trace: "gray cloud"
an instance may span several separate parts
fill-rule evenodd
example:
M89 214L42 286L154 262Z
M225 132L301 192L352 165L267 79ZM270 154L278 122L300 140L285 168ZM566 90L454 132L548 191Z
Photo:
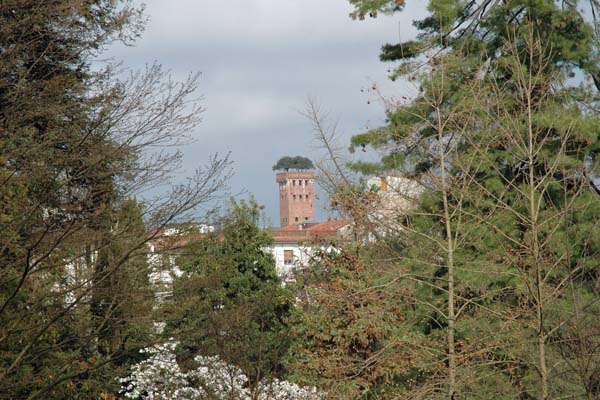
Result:
M309 124L299 113L308 95L314 96L340 120L340 127L345 139L368 128L384 123L383 108L375 102L367 104L374 96L361 91L376 82L386 95L399 95L408 90L403 82L393 83L387 79L387 71L392 66L378 62L378 53L382 44L412 37L415 32L410 22L423 14L423 5L412 1L402 14L365 21L352 21L348 16L351 9L345 0L232 0L225 2L210 0L149 0L147 4L147 15L151 18L144 35L134 47L116 47L110 49L110 55L135 69L156 60L180 79L191 71L201 71L200 90L206 110L203 123L193 132L196 142L185 149L185 169L189 172L215 152L232 152L236 173L231 183L234 191L247 190L266 206L267 214L273 222L278 221L277 191L271 167L280 156L289 154L315 156Z

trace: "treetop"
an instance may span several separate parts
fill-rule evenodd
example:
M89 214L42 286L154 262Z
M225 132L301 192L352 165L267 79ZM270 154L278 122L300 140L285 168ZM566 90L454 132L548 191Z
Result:
M300 156L290 157L292 156L284 156L278 160L276 164L271 168L274 170L283 170L287 171L291 169L296 170L303 170L314 169L314 165L312 161L306 157Z

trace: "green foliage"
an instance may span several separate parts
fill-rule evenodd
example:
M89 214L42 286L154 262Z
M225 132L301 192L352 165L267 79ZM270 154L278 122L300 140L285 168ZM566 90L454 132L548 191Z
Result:
M126 371L128 363L139 358L138 351L152 340L151 311L154 297L148 286L145 248L146 228L143 223L141 206L126 196L122 184L136 174L133 167L139 160L140 148L133 149L114 135L115 115L124 116L119 108L126 96L122 87L111 82L111 71L94 72L89 61L108 44L117 41L129 42L138 35L143 24L141 11L125 1L33 1L10 0L0 3L0 179L0 356L0 399L53 398L58 399L95 398L118 387L117 376Z
M364 19L368 15L373 18L377 17L377 13L381 12L389 14L401 10L405 4L405 0L349 0L350 3L355 6L355 11L350 14L353 19Z
M111 222L106 213L115 194L110 169L122 162L117 146L102 136L85 128L91 123L90 114L103 100L89 94L87 85L92 78L85 55L95 52L98 47L128 31L128 19L117 16L128 8L116 2L47 2L5 1L0 6L0 171L2 182L0 186L2 231L0 235L0 379L0 398L27 398L31 395L46 398L70 398L96 392L111 385L102 376L112 356L100 357L95 349L93 323L85 307L76 307L67 301L85 292L84 285L74 290L65 279L65 264L88 251L101 226L106 228ZM109 151L114 153L109 161L102 158Z
M259 207L253 200L247 202L243 201L237 203L233 200L228 215L224 218L222 231L205 237L189 245L177 260L185 274L174 283L175 300L167 309L167 334L176 336L181 342L179 349L182 359L189 363L196 354L208 356L218 355L227 362L242 368L254 384L265 378L280 377L283 373L282 360L289 346L288 327L287 320L292 310L292 301L289 291L283 288L275 270L274 259L267 249L272 243L272 239L267 232L258 228Z
M385 171L402 172L429 188L414 207L397 221L397 234L378 241L370 255L349 266L342 259L327 265L325 279L306 289L310 295L299 336L308 338L298 354L297 373L302 380L323 383L332 397L376 397L386 389L403 398L552 398L574 396L591 399L598 397L598 350L583 355L580 346L598 336L598 327L589 321L596 312L598 265L599 201L589 176L598 176L596 156L598 144L597 90L584 83L574 89L567 80L577 71L589 75L598 86L598 42L592 25L578 7L584 2L531 1L477 2L453 0L430 0L428 17L415 23L420 32L416 41L386 46L381 59L401 62L396 76L406 74L420 85L418 96L388 113L388 126L352 138L352 148L384 150L380 165L359 163L354 168L369 173ZM343 299L352 299L352 305L368 302L368 318L385 315L400 315L373 343L375 349L362 364L354 360L361 354L328 331L359 335L352 327L367 316L346 312L350 307ZM404 355L417 372L411 387L402 383L405 376L384 363L397 350L391 345L397 336L408 338ZM356 16L394 11L394 1L373 2L353 1ZM450 382L450 333L455 347L456 382ZM411 70L411 58L426 61L426 68ZM373 376L395 376L390 381L378 382ZM373 293L379 293L378 301L369 301ZM311 368L303 369L300 362L308 362ZM456 317L450 320L450 304ZM450 286L450 261L453 267Z
M394 61L403 59L407 59L415 57L419 55L421 51L421 43L417 41L410 41L397 45L387 44L382 46L382 50L380 56L380 61Z
M288 171L289 169L296 170L304 170L313 169L314 166L311 160L305 157L300 156L292 157L288 156L284 156L273 166L272 170L283 170Z
M95 272L90 310L98 337L97 350L102 356L110 356L119 360L119 365L138 359L137 351L153 341L153 319L154 293L151 289L149 281L150 269L147 262L145 249L138 246L136 242L147 233L142 218L142 206L132 199L125 201L116 214L114 228L107 240L107 246L98 252L98 266Z
M429 15L425 19L414 22L420 33L417 39L395 44L387 44L382 48L381 59L388 62L400 61L399 67L392 77L406 76L420 81L421 93L425 93L436 78L422 79L411 66L411 59L426 57L430 67L439 68L440 57L430 55L439 53L444 55L446 85L444 98L451 102L452 94L457 98L469 96L464 90L486 62L488 66L495 69L495 76L502 80L511 72L502 70L504 65L511 62L507 43L514 41L525 67L528 62L524 52L527 46L526 30L533 27L536 35L544 40L544 59L559 68L554 70L561 78L572 77L575 71L580 71L598 81L599 65L595 57L597 53L597 43L592 25L585 20L585 15L578 7L579 2L564 3L550 0L527 2L514 0L505 2L501 6L496 2L481 2L453 0L431 0L428 4ZM432 115L418 97L409 107L401 107L388 113L389 124L388 128L355 136L352 140L352 146L380 148L386 144L400 141L419 124L413 119ZM350 2L355 8L353 15L382 12L387 13L401 11L398 2L390 0L384 1L355 0ZM486 18L478 19L483 10ZM455 57L457 62L448 60Z

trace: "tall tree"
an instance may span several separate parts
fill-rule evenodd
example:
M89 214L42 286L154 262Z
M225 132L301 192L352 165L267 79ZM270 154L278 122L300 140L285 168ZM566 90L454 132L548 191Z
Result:
M283 376L283 359L289 346L288 318L292 310L292 299L288 290L284 289L275 271L274 259L268 249L273 243L268 233L258 227L260 210L255 201L232 203L230 211L224 219L222 231L203 237L186 247L177 261L183 271L183 276L174 283L174 301L167 314L167 335L174 335L180 342L181 357L191 363L194 355L210 356L217 355L225 361L242 369L251 382L253 398L257 398L259 392L258 383L262 380Z
M422 99L441 74L445 60L455 58L462 64L450 74L452 90L440 105L446 113L468 98L477 99L476 116L471 123L466 122L467 135L447 138L446 145L457 142L458 152L448 161L453 176L471 179L469 190L459 192L469 208L462 224L480 224L486 231L474 229L463 240L464 270L499 271L501 280L479 279L507 294L494 298L499 320L520 321L511 328L523 347L515 352L501 352L492 356L499 365L503 363L498 357L501 353L522 370L516 382L520 395L534 395L543 399L577 390L549 377L566 375L549 360L556 358L553 334L571 320L574 304L566 300L566 282L574 282L578 296L589 298L596 292L583 270L598 252L591 243L558 248L559 238L577 231L596 232L595 224L589 225L574 216L592 213L596 206L595 189L587 177L595 175L598 138L593 132L597 123L595 114L596 91L584 83L578 88L568 86L566 80L579 70L595 80L598 66L595 56L598 46L593 26L575 2L533 1L429 1L429 17L415 24L422 31L416 41L384 46L381 59L402 61L395 75L400 76L423 59L434 73L433 78L420 79L420 93L413 104L390 111L390 127L353 137L353 145L394 148L383 159L383 169L405 168L415 177L429 170L441 177L444 171L423 152L439 132L419 120L433 116L431 107L419 108ZM357 12L398 11L390 2L356 1ZM595 16L597 5L590 1L591 15ZM593 301L586 304L590 311L596 307ZM485 295L475 298L485 303Z
M596 174L598 141L596 109L597 91L588 84L570 85L568 80L577 70L589 75L593 82L597 69L597 42L593 26L575 2L533 1L429 1L429 17L415 23L421 32L417 40L383 47L382 59L402 62L393 77L407 75L419 84L416 97L388 111L389 125L352 138L353 147L371 147L384 151L381 163L356 165L364 171L400 172L422 183L427 189L416 208L390 225L396 227L399 244L395 249L382 240L377 246L395 251L378 253L386 258L364 266L375 269L395 258L399 271L386 282L371 286L373 291L398 285L412 289L413 312L402 310L414 329L425 336L443 364L439 369L418 369L422 373L416 381L427 392L403 389L410 398L511 397L547 399L569 395L595 397L594 366L564 352L567 341L574 347L596 334L581 314L597 312L597 246L583 237L597 237L597 194L589 179ZM381 12L400 12L404 2L358 0L354 15L361 18ZM408 344L420 349L425 342L414 341ZM565 237L582 237L573 242ZM589 3L595 13L597 5Z
M93 286L90 302L91 317L97 336L97 351L103 355L113 355L117 362L123 364L144 345L152 342L152 334L154 330L153 309L155 295L151 288L149 281L150 272L145 249L136 246L136 240L146 235L146 229L143 222L141 205L133 200L127 200L121 206L112 225L113 229L106 240L109 244L96 253L97 263L90 282ZM118 268L114 267L123 257L127 260ZM133 252L125 257L125 252Z
M186 101L197 86L194 76L180 84L170 83L157 65L122 82L116 79L114 65L97 72L91 69L91 61L107 45L115 41L131 42L141 31L144 21L140 10L127 1L100 0L84 1L58 0L46 1L10 0L0 3L0 186L2 225L0 241L0 379L3 383L0 393L1 398L71 398L85 394L95 395L112 386L112 380L93 375L98 371L109 369L122 355L123 337L109 346L119 328L106 326L111 314L98 290L109 281L127 286L137 283L122 267L128 264L132 268L149 238L139 230L123 229L123 221L136 218L118 216L126 209L142 214L148 231L152 232L214 195L222 184L227 162L215 158L191 180L190 185L175 187L173 197L145 203L141 209L134 211L126 201L147 184L159 182L178 160L178 154L150 151L165 145L182 143L186 133L198 121L200 108L187 109Z

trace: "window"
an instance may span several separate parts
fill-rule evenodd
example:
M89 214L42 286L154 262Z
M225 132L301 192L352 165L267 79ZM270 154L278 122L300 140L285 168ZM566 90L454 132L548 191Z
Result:
M293 264L293 250L284 250L284 263L285 265L289 265Z
M296 195L293 195L293 200L296 200Z
M292 186L296 186L296 180L292 180Z
M309 217L305 217L304 220L307 221L309 220Z
M304 182L305 187L306 186L308 186L308 182L310 181L306 180Z
M297 217L295 217L295 222L298 222L299 220L299 218Z

